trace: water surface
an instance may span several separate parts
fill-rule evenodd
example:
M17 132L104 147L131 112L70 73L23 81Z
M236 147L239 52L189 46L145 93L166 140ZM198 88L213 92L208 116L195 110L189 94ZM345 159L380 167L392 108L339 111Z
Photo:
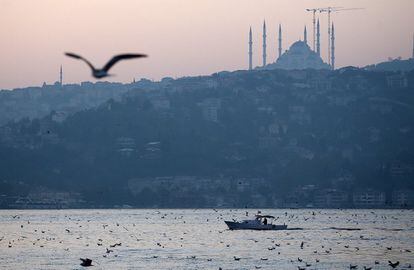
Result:
M311 264L306 269L349 269L350 264L356 264L360 270L364 266L376 269L390 269L387 260L400 261L400 269L414 264L414 210L290 210L276 209L262 210L262 214L269 214L278 217L276 223L284 223L302 230L270 231L228 231L223 220L242 219L246 218L246 209L204 210L152 210L0 210L0 269L82 269L79 258L92 258L94 266L88 269L219 269L296 269ZM250 218L258 211L247 209Z

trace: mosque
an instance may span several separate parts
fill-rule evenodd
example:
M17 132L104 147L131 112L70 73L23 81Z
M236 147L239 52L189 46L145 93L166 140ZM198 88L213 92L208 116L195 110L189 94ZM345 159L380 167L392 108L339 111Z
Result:
M295 69L334 69L335 65L335 37L334 26L332 23L330 45L330 55L329 64L323 61L320 55L320 29L319 20L318 20L316 32L316 45L314 42L314 50L312 50L308 44L307 37L307 30L305 25L303 40L296 41L291 45L289 49L282 53L282 30L281 25L279 25L278 46L278 57L275 62L267 64L266 23L263 24L263 60L262 65L255 68L263 70L282 69L292 70ZM249 70L253 70L253 63L252 61L253 51L252 31L250 27L249 36Z

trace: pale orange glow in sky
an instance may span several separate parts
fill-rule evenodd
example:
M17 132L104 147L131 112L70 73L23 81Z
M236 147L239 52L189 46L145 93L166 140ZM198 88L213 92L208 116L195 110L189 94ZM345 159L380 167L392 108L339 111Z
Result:
M210 74L218 71L246 69L248 64L247 45L249 25L253 28L254 64L261 64L261 30L263 19L266 19L268 34L268 63L275 60L277 49L277 27L280 22L283 28L283 50L287 49L295 40L302 39L304 24L308 26L308 41L312 40L312 16L304 8L333 6L366 8L362 10L339 12L332 15L336 33L336 59L337 67L352 65L361 66L383 61L390 57L411 58L414 24L414 1L409 0L241 0L19 0L0 0L0 89L40 85L44 82L52 83L58 80L59 66L64 65L64 83L78 83L92 79L88 68L85 64L62 55L66 51L76 52L88 58L98 66L102 65L114 54L126 52L147 53L149 58L121 62L111 72L117 75L110 81L130 82L134 78L159 79L166 76L175 77ZM327 29L326 14L320 14L322 56L326 61Z

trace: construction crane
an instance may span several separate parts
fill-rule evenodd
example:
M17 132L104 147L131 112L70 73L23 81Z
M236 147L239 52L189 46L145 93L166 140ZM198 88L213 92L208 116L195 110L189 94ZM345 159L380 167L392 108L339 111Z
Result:
M320 12L320 13L324 10L331 8L333 8L338 9L343 7L329 7L325 8L309 8L305 10L313 13L313 21L312 19L313 27L313 48L314 52L316 50L316 46L315 44L316 40L315 36L316 28L316 12Z
M328 64L331 65L332 65L331 60L331 13L334 12L346 11L353 10L359 10L364 8L352 8L334 7L329 7L327 8L323 8L319 10L320 13L325 12L327 12L328 16Z
M315 14L316 12L323 13L327 13L328 15L328 64L331 65L331 13L334 12L346 11L355 10L360 10L365 8L354 8L334 7L327 7L325 8L318 8L306 9L306 11L310 11L313 12L313 48L315 51L315 25L316 21Z

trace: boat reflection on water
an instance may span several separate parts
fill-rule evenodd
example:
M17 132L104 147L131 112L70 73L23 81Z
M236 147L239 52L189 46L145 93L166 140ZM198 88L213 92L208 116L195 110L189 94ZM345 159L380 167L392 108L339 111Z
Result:
M285 230L287 229L287 225L283 224L284 225L279 225L273 224L274 216L266 215L257 215L256 214L255 219L249 220L244 220L239 222L237 221L225 221L226 225L228 226L230 230Z

